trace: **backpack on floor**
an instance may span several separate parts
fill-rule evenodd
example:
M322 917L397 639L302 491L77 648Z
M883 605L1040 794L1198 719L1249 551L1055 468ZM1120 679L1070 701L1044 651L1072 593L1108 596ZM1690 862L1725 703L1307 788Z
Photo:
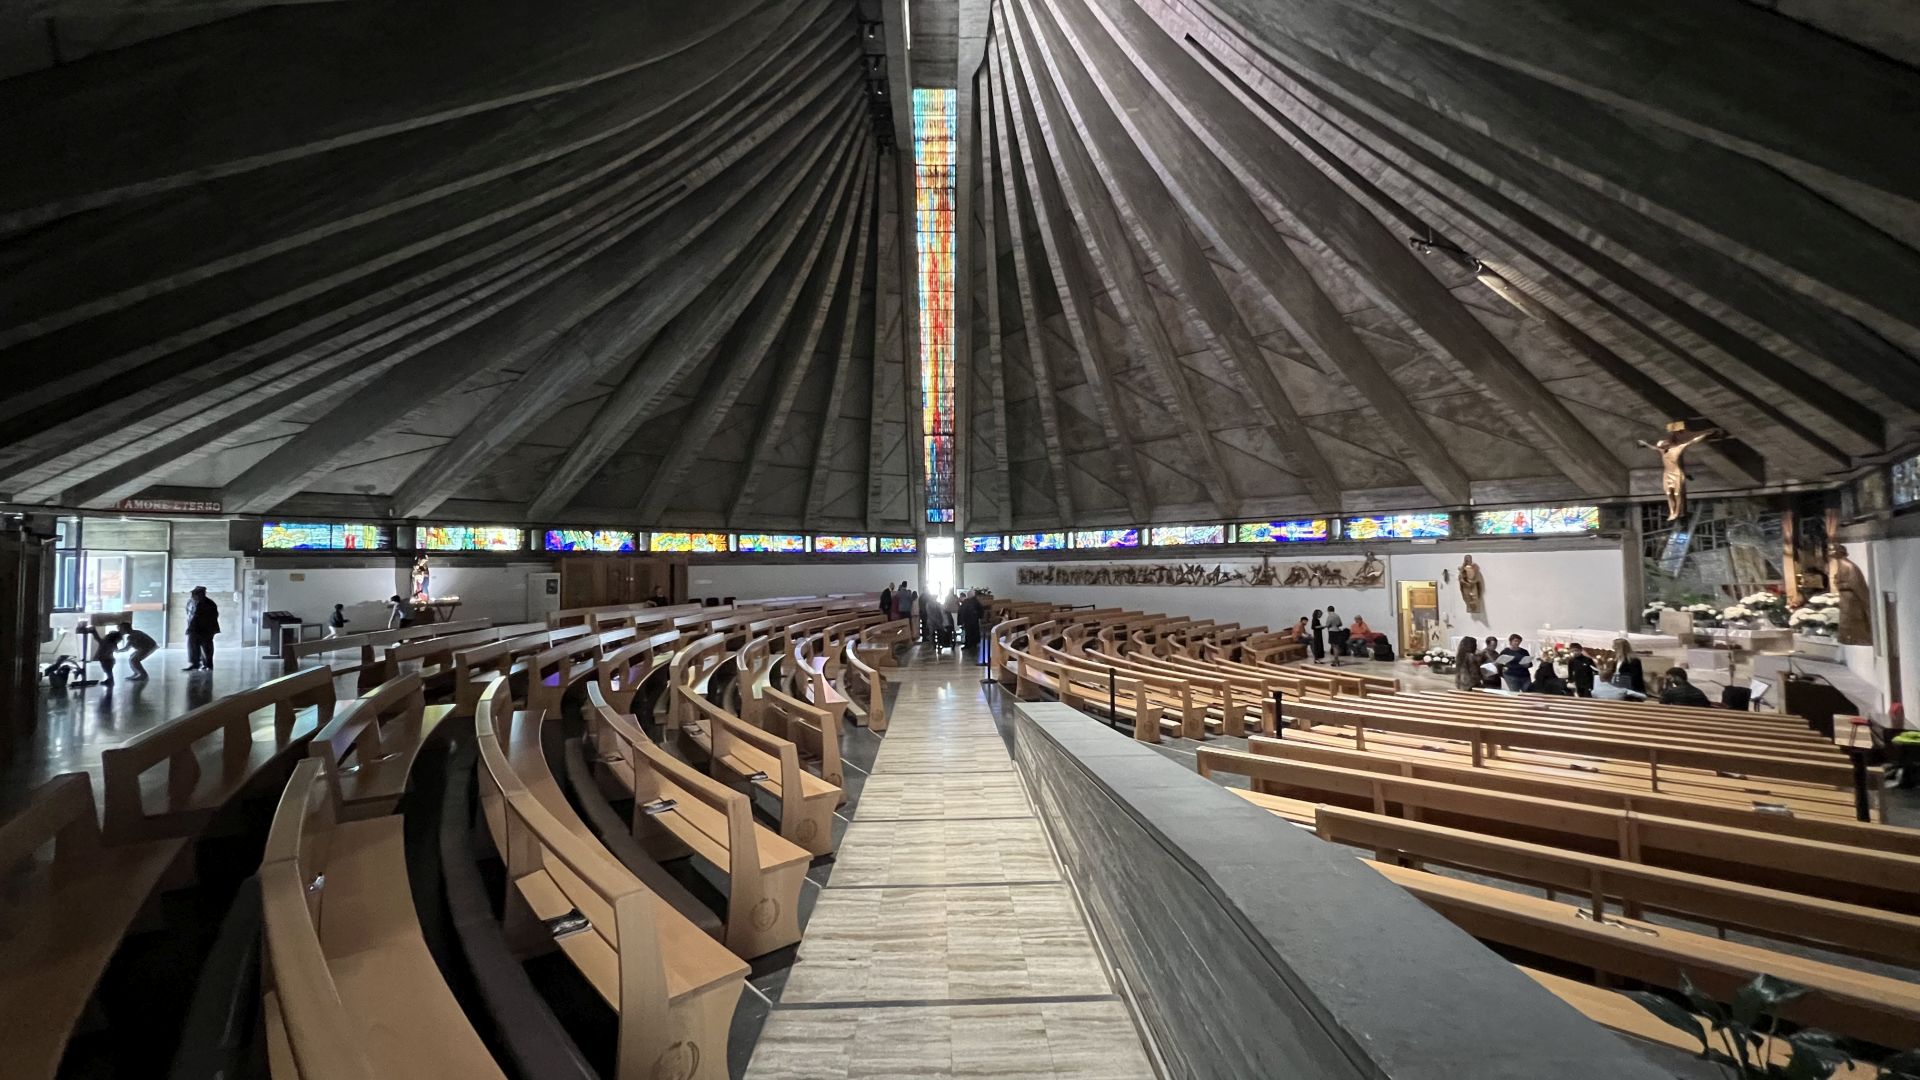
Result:
M1375 639L1373 643L1373 658L1377 661L1391 661L1395 659L1395 655L1389 639L1383 635Z

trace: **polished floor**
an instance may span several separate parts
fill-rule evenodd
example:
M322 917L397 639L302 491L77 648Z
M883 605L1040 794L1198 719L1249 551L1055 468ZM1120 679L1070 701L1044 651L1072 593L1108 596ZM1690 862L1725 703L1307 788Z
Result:
M946 658L918 657L896 673L901 683L885 737L781 993L762 1031L747 1075L750 1080L825 1080L994 1077L998 1080L1145 1080L1154 1076L1131 1019L1117 994L1013 766L977 669Z

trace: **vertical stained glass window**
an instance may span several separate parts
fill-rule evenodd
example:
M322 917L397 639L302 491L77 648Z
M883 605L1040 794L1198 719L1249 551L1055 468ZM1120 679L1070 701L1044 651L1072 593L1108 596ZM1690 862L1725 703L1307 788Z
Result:
M954 521L955 495L954 434L955 430L954 227L957 112L957 94L953 89L916 88L912 93L916 170L916 267L918 275L920 356L927 521L937 523Z

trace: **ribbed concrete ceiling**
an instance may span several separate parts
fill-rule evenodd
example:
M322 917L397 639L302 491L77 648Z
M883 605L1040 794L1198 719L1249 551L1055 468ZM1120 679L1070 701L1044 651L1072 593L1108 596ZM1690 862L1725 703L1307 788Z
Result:
M893 162L877 153L864 92L861 35L849 0L721 0L695 5L576 0L558 5L414 1L269 7L0 83L13 167L0 180L0 254L5 276L0 351L11 391L0 402L0 490L19 500L102 506L155 485L218 491L230 512L306 508L519 517L900 527L907 518L902 365L873 366L876 347L899 355L898 321L875 319L879 269L894 250Z
M1911 439L1920 398L1920 156L1905 132L1920 122L1920 78L1913 69L1766 10L1746 5L1479 0L995 0L968 138L981 149L964 198L974 237L968 295L972 520L1009 526L1577 497L1656 492L1654 440L1667 420L1696 419L1732 434L1693 455L1700 486L1748 487L1836 478Z
M916 0L916 56L903 50L900 0L716 0L703 4L386 0L231 9L131 0L72 10L45 4L0 37L9 167L0 179L0 497L98 507L140 492L218 494L229 509L832 529L911 526L917 434L907 161L876 148L864 51L888 42L877 71L935 84L957 71L962 109L958 312L965 520L980 529L1652 494L1659 486L1650 441L1668 420L1695 418L1731 433L1693 456L1702 489L1829 483L1912 443L1920 400L1920 80L1900 21L1793 4L1462 0ZM905 132L907 93L895 86L894 132Z

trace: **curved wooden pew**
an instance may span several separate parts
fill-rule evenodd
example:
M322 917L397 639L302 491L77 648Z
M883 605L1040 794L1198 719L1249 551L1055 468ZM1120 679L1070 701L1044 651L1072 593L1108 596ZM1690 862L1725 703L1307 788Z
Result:
M633 800L630 831L656 861L695 855L726 875L729 885L724 941L739 956L750 959L800 941L797 904L811 856L806 850L754 823L750 798L673 757L645 735L635 720L608 705L596 684L588 686L590 726L600 762Z
M298 765L276 812L260 870L264 941L265 1007L269 1061L275 1080L373 1080L386 1077L505 1078L444 981L422 937L408 883L402 818L390 815L350 822L340 820L326 761L311 758Z
M520 623L494 626L462 632L412 639L388 646L379 658L379 682L389 681L407 670L407 665L416 665L424 681L429 683L450 682L453 656L456 651L544 630L543 623Z
M860 651L858 640L847 642L842 673L842 697L851 702L859 702L855 718L876 733L887 731L888 723L885 693L885 680L881 671L869 663Z
M406 791L410 772L422 746L454 708L451 704L426 705L421 676L411 672L383 684L347 704L310 742L310 755L323 761L342 820L353 820L392 813Z
M260 686L215 700L102 753L105 794L104 833L109 843L195 834L268 760L294 750L333 719L336 696L332 669L315 667L270 680ZM217 737L217 749L200 745ZM164 765L165 776L153 775Z
M512 677L517 671L521 678L525 677L524 660L556 646L585 637L593 632L585 625L574 625L559 629L536 632L456 651L452 657L455 715L465 717L474 715L479 698L496 675Z
M110 960L154 893L180 861L187 842L173 837L104 847L90 780L84 772L58 775L33 791L25 805L0 828L0 967L0 1047L4 1047L4 1074L24 1080L51 1080Z
M516 664L515 668L524 670L526 688L524 706L538 715L558 718L565 695L575 684L596 674L598 666L609 650L615 650L635 640L636 631L630 627L583 635L555 645L530 656Z
M559 949L619 1016L616 1070L610 1080L647 1080L668 1076L699 1080L728 1080L727 1041L732 1016L749 971L747 965L645 888L626 868L606 853L576 819L570 825L521 781L495 726L515 723L502 679L483 692L474 717L480 755L476 770L484 815L506 867L506 931L525 957Z
M336 674L358 674L363 681L379 678L381 663L377 649L417 640L451 635L487 628L492 624L490 619L476 618L451 622L404 627L346 635L290 644L282 650L283 672L292 673L300 669L304 659L352 649L358 649L358 662L352 665L335 669Z
M633 712L633 701L651 684L659 685L669 672L670 664L682 637L678 631L669 630L640 637L612 650L605 650L595 663L594 680L610 704L622 712Z
M688 719L682 724L681 734L695 743L708 757L710 771L717 777L748 783L768 793L780 806L780 834L817 856L833 852L832 815L844 796L838 787L802 768L796 744L748 723L711 702L686 685L675 682L672 691Z

